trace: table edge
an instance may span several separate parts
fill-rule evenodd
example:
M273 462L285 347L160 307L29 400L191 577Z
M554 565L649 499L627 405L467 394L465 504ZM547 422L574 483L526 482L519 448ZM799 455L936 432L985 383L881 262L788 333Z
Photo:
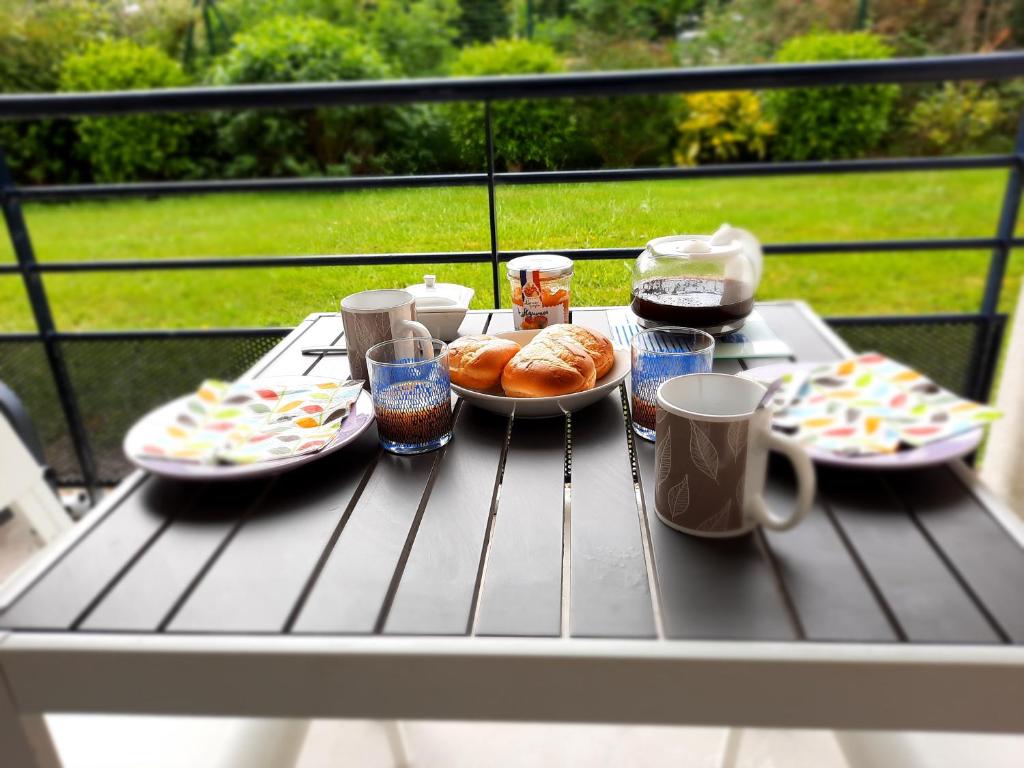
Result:
M1024 731L1024 713L1011 706L991 707L993 701L1009 703L1024 684L1024 647L762 642L547 639L294 636L138 636L126 634L90 634L76 638L15 632L0 636L0 667L22 714L61 711L124 712L163 714L430 719L481 719L724 725L1013 732ZM948 691L957 690L957 702L949 701Z

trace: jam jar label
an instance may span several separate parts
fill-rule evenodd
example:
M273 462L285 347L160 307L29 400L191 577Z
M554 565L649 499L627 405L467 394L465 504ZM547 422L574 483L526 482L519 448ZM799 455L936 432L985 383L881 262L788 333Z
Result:
M519 275L519 293L522 302L514 301L516 312L516 328L522 330L543 329L550 325L568 322L568 292L558 287L559 280L543 281L540 271L520 270ZM551 285L544 285L547 281Z

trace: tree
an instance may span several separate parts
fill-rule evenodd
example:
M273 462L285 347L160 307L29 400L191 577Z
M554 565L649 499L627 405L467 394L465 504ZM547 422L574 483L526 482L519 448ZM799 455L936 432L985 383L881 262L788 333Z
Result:
M511 29L511 13L506 0L458 0L461 10L459 23L460 33L459 40L463 45L474 43L486 43L496 39L509 36Z

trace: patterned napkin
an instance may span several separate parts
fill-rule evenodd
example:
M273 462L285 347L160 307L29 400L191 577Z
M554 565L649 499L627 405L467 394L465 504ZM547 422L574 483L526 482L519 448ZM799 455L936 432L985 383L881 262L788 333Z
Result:
M206 464L244 464L302 455L319 451L331 442L361 391L362 381L346 382L320 377L281 377L277 378L231 383L213 380L206 380L171 419L155 428L140 450L142 456Z
M951 437L992 422L1002 416L998 410L960 397L940 387L919 372L877 353L866 353L856 357L811 369L795 394L772 418L777 429L793 434L803 444L848 455L868 455L895 452L904 447L917 447ZM792 394L792 383L786 383L779 394Z

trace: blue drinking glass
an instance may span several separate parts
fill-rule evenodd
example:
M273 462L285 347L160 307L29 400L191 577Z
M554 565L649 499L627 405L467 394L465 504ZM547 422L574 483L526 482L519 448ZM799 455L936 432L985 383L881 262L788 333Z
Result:
M659 385L670 378L695 373L709 373L712 368L714 348L714 337L702 330L684 327L664 326L642 331L633 336L631 342L631 357L632 425L635 433L646 440L655 441L657 392Z
M447 444L452 436L452 415L448 347L442 340L426 338L405 338L378 343L367 351L366 360L380 444L385 450L399 454L416 454L435 450Z

